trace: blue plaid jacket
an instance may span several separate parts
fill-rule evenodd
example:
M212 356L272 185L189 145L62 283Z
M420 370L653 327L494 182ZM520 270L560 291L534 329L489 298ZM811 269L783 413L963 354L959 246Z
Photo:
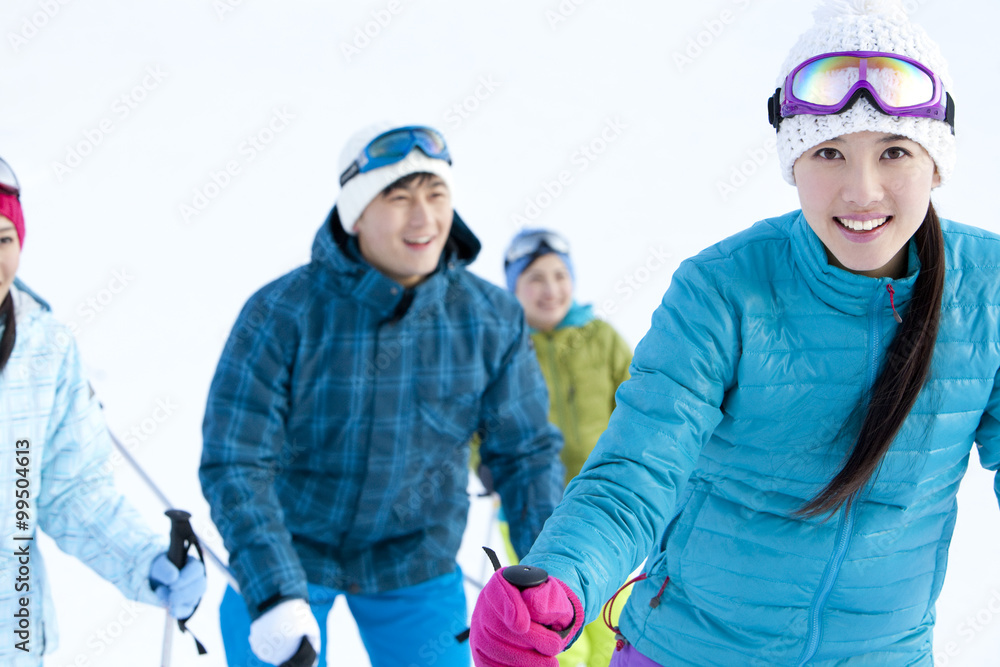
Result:
M230 555L230 564L253 619L280 600L307 596L307 581L353 593L371 594L412 585L452 571L467 518L468 442L476 431L482 435L482 459L492 470L510 522L513 545L525 554L561 496L563 469L559 459L562 437L547 420L548 398L519 304L508 293L471 274L463 267L477 255L481 244L456 214L440 270L412 290L406 290L355 256L335 208L315 238L311 262L264 287L245 304L222 354L208 397L200 475L203 491Z

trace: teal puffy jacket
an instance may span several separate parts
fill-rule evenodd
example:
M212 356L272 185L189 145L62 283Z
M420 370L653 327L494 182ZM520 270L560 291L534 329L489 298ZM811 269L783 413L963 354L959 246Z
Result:
M1000 468L1000 237L942 219L947 267L940 328L929 379L875 477L852 508L825 518L802 519L793 515L834 477L852 446L857 427L854 411L880 371L897 328L887 285L894 286L896 310L905 317L919 265L911 240L909 276L898 280L868 278L828 266L824 248L799 211L762 222L682 263L635 354L630 379L620 387L610 425L523 563L544 567L581 595L589 622L625 576L646 559L647 578L636 585L621 618L622 633L643 654L665 666L931 665L934 605L942 586L957 508L956 495L975 441L984 467Z

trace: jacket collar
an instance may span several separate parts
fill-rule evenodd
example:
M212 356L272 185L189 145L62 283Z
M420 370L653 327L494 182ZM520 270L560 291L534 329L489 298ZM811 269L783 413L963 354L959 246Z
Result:
M330 279L334 290L375 311L385 320L400 316L410 305L411 300L417 302L438 301L442 298L452 272L469 264L476 258L481 248L479 240L455 211L450 233L437 271L411 291L384 275L359 256L354 238L345 231L339 217L338 209L334 207L314 238L312 249L312 262L323 270L324 275Z
M893 286L895 307L898 311L909 301L920 266L915 240L908 241L908 274L901 279L875 278L856 274L829 264L825 247L809 225L801 211L796 211L779 219L779 224L783 222L788 227L794 260L810 289L822 301L833 308L851 315L863 315L867 313L873 299L885 293L889 284Z

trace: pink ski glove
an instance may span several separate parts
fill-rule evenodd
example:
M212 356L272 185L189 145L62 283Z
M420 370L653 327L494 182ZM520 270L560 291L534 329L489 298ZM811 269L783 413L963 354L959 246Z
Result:
M474 664L478 667L558 667L558 660L554 656L562 652L579 631L584 621L583 607L576 595L561 581L551 576L540 585L520 590L505 579L502 569L495 572L481 592L472 615L470 627L470 646Z

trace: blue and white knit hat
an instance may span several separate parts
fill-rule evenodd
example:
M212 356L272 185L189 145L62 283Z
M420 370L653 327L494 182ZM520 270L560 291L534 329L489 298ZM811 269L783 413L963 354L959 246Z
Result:
M575 276L573 264L568 253L558 251L541 241L537 249L505 264L505 274L508 290L513 293L516 288L517 281L521 274L538 258L548 254L555 254L560 257L566 266L571 278L575 285ZM525 239L534 236L539 236L551 234L557 234L549 230L537 228L525 228L512 238L505 255L507 255L511 247ZM567 248L568 242L564 242Z
M792 49L782 67L778 81L779 88L792 69L812 57L826 53L857 50L893 53L914 59L929 68L942 80L946 91L951 92L952 84L946 63L938 47L921 27L910 21L900 0L823 0L814 13L815 25L804 33ZM794 185L793 167L796 160L813 146L842 135L863 131L882 132L904 136L920 144L935 161L942 184L951 177L956 161L956 142L950 126L941 120L891 116L881 113L864 99L860 99L847 112L830 115L797 115L783 120L777 133L777 148L783 176L787 182Z

